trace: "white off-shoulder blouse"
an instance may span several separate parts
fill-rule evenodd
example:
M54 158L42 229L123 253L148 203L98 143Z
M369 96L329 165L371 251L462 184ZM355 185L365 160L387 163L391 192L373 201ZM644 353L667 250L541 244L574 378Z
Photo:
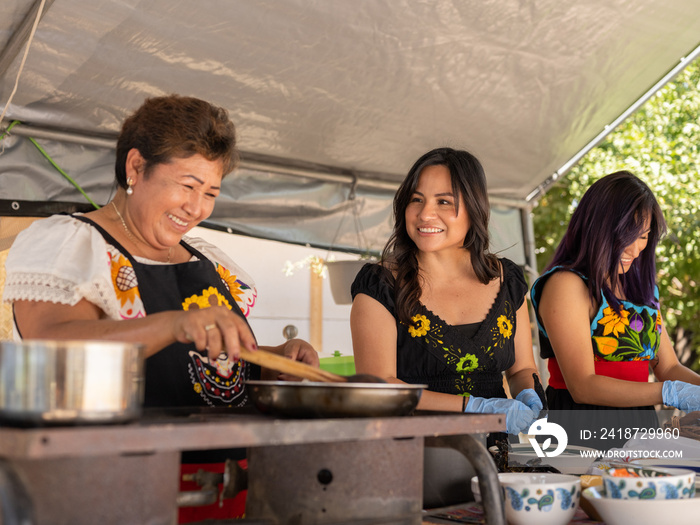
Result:
M97 306L111 319L131 319L145 316L145 311L139 295L135 273L128 260L117 248L107 243L97 229L68 215L56 215L36 221L17 236L6 260L6 280L2 301L10 303L18 300L45 301L61 304L74 305L84 299ZM256 301L257 291L251 277L217 247L200 238L184 236L183 240L210 260L228 287L244 315L248 316ZM146 264L165 264L157 261L134 257L138 262ZM15 328L15 338L19 338Z

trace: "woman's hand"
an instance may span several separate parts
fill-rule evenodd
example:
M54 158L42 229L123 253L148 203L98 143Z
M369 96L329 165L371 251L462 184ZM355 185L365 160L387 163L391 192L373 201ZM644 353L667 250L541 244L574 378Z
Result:
M505 414L506 418L507 433L516 435L521 432L527 432L532 423L536 421L538 416L539 410L535 411L522 402L518 400L502 398L485 398L470 396L465 409L465 413L500 413Z
M314 348L306 341L299 339L290 339L281 345L274 347L261 347L261 350L266 350L315 367L319 368L319 359L318 354ZM300 381L301 378L287 374L277 372L277 371L265 369L263 372L265 379L271 380L290 381Z
M193 342L199 351L206 351L210 360L215 361L222 352L235 361L240 357L240 348L244 347L253 351L257 348L254 336L243 318L225 307L221 306L185 311L167 311L155 313L137 319L121 320L106 319L104 313L93 304L84 299L73 306L42 301L16 301L13 305L19 331L25 339L83 340L87 339L110 340L144 344L146 358L175 342L188 343Z
M686 412L690 412L700 410L700 386L695 385L679 381L664 381L662 389L663 404L674 407Z
M535 412L540 413L543 409L543 404L536 392L532 389L525 389L518 394L515 399L523 403Z
M306 341L299 339L291 339L282 345L282 355L283 355L293 360L299 361L317 367L319 366L319 359L318 354L312 346Z
M206 351L210 360L214 361L224 352L230 359L236 361L240 358L240 351L241 347L255 352L257 346L253 335L244 319L223 306L217 306L208 308L178 312L175 316L172 329L173 335L178 342L185 343L193 342L200 352Z

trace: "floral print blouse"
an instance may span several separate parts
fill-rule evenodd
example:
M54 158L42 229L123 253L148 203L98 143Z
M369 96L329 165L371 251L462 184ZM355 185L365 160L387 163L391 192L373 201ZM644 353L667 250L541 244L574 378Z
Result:
M462 395L473 394L482 397L505 397L502 373L515 363L515 350L516 312L523 303L527 288L522 271L516 264L507 259L500 259L503 269L501 286L496 298L483 322L466 325L451 326L421 304L418 310L412 318L413 326L408 326L396 320L397 336L397 378L411 384L427 384L430 391ZM390 272L377 264L367 264L359 272L351 288L353 298L361 292L379 301L396 319L394 296L394 280Z
M619 314L612 308L604 294L601 305L591 323L590 329L592 341L592 349L595 361L610 361L614 362L631 361L649 361L655 359L660 343L660 336L662 329L661 315L658 309L658 288L655 289L655 305L638 305L628 301L621 301L621 308ZM544 285L548 278L557 271L567 270L560 267L555 267L544 274L534 283L531 293L535 311L538 312L539 302ZM540 336L540 351L542 358L555 357L551 344L537 314L537 319ZM586 277L576 272L585 281Z

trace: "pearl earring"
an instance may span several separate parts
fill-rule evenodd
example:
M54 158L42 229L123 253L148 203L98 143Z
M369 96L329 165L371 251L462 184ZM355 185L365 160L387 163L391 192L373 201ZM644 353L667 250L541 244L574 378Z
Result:
M127 195L131 195L133 194L133 190L132 185L133 185L133 181L130 177L127 181L128 188L127 186L126 193Z

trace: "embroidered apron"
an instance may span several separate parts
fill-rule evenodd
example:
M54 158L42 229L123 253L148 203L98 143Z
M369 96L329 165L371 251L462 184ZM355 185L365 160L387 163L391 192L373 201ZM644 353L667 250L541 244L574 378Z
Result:
M175 342L146 359L145 370L145 407L232 406L242 406L248 403L248 396L244 385L251 373L251 365L241 360L235 363L226 358L211 362L206 353L198 352L193 343L183 343ZM129 261L134 271L140 296L147 315L165 311L224 305L247 322L230 292L217 272L213 263L197 250L183 241L179 243L199 260L176 264L141 264L104 229L89 219L81 216L74 217L95 227L106 241L122 253ZM129 282L129 266L123 266L114 286L123 286Z

